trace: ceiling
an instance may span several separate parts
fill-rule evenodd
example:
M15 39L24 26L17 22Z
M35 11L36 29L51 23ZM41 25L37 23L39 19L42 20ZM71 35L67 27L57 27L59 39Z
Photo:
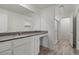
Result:
M40 13L40 11L46 8L51 6L55 6L55 4L25 4L25 6L23 7L25 7L36 13Z
M42 9L52 6L54 6L54 4L31 4L31 6L35 8Z
M0 4L0 8L1 8L11 11L25 15L28 15L30 13L34 13L28 9L25 8L20 6L19 4Z
M21 14L31 16L37 13L38 13L43 9L54 5L52 4L23 4L25 5L17 4L0 4L0 8L6 9L10 11L16 12Z
M59 4L60 5L56 4L21 4L23 5L19 4L0 4L0 8L1 8L13 11L14 12L15 12L25 15L31 16L37 13L40 13L41 10L51 6L55 6L58 5L56 6L63 7ZM72 4L63 4L64 9L64 13L66 16L72 14L76 8L76 5L74 4L70 5ZM62 11L61 10L61 12L62 12Z
M75 11L76 11L77 5L75 4L64 4L62 5L58 5L58 6L55 13L56 13L57 17L64 18L65 17L69 17L73 15L74 15Z
M76 9L77 4L33 4L29 5L33 7L32 8L36 9L34 10L38 12L39 11L40 13L41 10L46 8L49 7L53 6L58 7L56 6L60 7L58 8L63 7L63 10L59 11L58 9L59 12L63 13L64 18L65 17L68 17L74 14L74 13ZM59 13L59 15L60 15L60 14Z

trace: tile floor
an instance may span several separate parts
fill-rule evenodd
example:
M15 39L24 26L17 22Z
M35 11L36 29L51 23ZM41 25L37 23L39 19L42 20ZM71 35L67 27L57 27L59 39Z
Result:
M73 48L70 43L69 40L61 40L59 41L58 41L53 50L50 50L50 49L46 47L40 46L40 55L79 55L79 51Z
M56 55L52 49L51 51L49 51L47 55ZM74 54L72 55L79 55L79 51L78 50L74 50Z

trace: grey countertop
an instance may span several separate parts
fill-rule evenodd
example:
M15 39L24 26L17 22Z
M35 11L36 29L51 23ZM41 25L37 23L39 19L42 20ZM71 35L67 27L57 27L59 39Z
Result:
M48 33L48 31L21 31L19 32L10 32L0 33L0 42L4 42L14 40L24 38L33 36L40 35Z
M0 38L2 36L6 36L17 35L21 35L33 33L47 33L49 31L19 31L17 32L6 32L0 33Z

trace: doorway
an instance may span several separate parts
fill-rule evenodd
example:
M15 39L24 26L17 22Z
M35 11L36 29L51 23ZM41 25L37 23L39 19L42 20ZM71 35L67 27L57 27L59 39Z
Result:
M66 17L68 18L62 18L60 21L60 38L58 38L62 40L63 39L69 40L72 46L73 46L73 21L71 17Z

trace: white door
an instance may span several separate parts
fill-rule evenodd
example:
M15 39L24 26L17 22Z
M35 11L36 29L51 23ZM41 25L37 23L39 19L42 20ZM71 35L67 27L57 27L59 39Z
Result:
M72 22L73 23L71 18L63 18L65 19L61 19L60 24L60 39L66 39L70 40L72 46L72 41L73 43L72 39L73 41L73 31L72 33L73 29L72 26L73 26Z

